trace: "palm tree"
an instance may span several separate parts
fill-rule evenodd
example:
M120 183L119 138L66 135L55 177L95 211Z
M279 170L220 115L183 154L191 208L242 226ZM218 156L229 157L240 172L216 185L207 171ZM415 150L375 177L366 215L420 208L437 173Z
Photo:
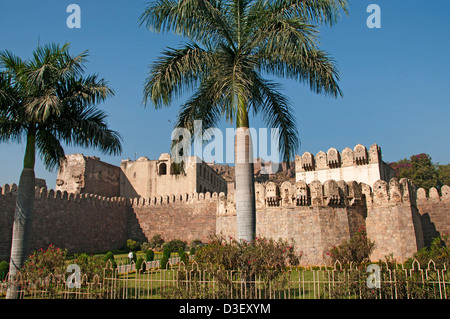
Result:
M225 116L228 122L236 124L235 151L236 211L237 215L238 238L252 242L256 231L255 195L251 154L252 146L249 134L249 113L261 114L268 127L279 128L279 142L280 152L284 160L289 161L294 156L299 144L295 120L289 101L278 91L278 84L262 77L264 74L293 79L308 85L313 92L336 97L343 95L338 85L339 75L334 61L328 54L318 48L318 25L323 24L332 26L339 20L341 8L347 13L348 5L347 0L159 0L150 4L140 17L140 24L156 32L172 31L190 40L178 48L167 48L159 59L152 65L145 83L143 104L153 103L156 109L170 105L173 98L181 96L186 90L195 89L195 93L181 108L176 126L193 130L193 120L202 120L202 131L215 125Z
M20 178L14 218L10 265L10 277L12 281L28 256L34 201L35 176L34 171L36 152L40 155L46 167L51 170L57 168L66 157L61 143L85 147L95 147L108 154L121 154L121 139L118 133L109 129L106 120L106 114L95 106L114 93L103 80L94 75L83 76L87 52L74 56L69 55L69 43L62 46L56 45L39 46L33 53L33 58L28 61L21 59L7 50L0 53L0 120L0 142L26 140L23 168ZM17 298L17 288L13 285L8 291L7 298Z

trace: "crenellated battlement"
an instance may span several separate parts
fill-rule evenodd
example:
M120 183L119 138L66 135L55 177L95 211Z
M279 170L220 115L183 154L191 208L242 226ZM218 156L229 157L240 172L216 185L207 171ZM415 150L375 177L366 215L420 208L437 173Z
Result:
M222 192L218 194L217 192L210 193L209 191L205 193L188 193L173 195L175 194L160 196L153 196L148 198L140 197L141 198L128 199L128 203L133 207L144 206L152 206L176 204L196 204L206 202L218 202L220 196L224 197L225 193Z
M40 199L45 199L67 201L69 202L86 203L90 204L96 207L118 207L126 205L126 199L122 197L108 197L97 195L98 194L69 193L66 191L62 192L58 190L56 191L53 189L48 189L45 187L40 188L35 186L35 198ZM12 196L17 194L18 188L16 184L6 184L0 187L0 197Z
M331 148L326 152L320 151L315 156L307 151L301 156L297 155L295 161L296 177L296 181L304 181L308 183L318 180L323 183L329 180L343 180L347 182L352 181L373 185L376 181L381 180L388 181L396 175L394 169L382 161L381 150L377 144L373 144L369 149L359 143L354 149L346 148L340 153L336 148Z
M309 152L305 152L302 156L298 155L296 156L295 161L296 172L302 172L319 170L324 169L332 169L342 167L356 166L380 163L381 161L381 149L377 144L373 144L368 151L365 146L358 144L352 149L347 147L341 153L335 148L330 148L327 152L319 151L315 156Z
M426 201L437 202L446 201L450 201L450 188L448 185L444 185L441 189L441 194L443 195L439 195L439 193L437 189L433 187L429 189L428 193L428 197L426 190L423 188L419 188L417 191L417 200Z

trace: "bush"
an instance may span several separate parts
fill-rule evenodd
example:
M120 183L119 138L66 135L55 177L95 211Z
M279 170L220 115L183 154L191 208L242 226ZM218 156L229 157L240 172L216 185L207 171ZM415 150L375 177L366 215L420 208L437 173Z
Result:
M214 235L210 242L197 250L195 258L200 267L188 264L185 270L178 273L178 285L164 291L164 296L168 298L208 298L212 295L216 298L229 298L237 295L243 298L258 298L258 292L267 293L269 289L273 291L285 291L289 282L289 276L288 267L297 265L300 257L295 254L294 246L286 241L261 238L257 238L250 243ZM212 277L216 285L206 285L202 282L205 269ZM237 286L233 284L234 278L244 281ZM186 283L186 278L189 278L189 287ZM218 270L238 270L235 272ZM261 281L256 285L255 281Z
M148 262L153 261L154 259L154 255L155 255L153 250L149 249L148 251L147 249L146 256L145 260Z
M143 271L147 270L146 269L146 264L144 263L144 259L141 257L137 259L136 266L136 271L142 270Z
M191 248L196 248L202 244L201 240L197 239L196 239L192 241L190 245Z
M341 245L332 247L328 254L332 259L333 263L337 261L343 264L347 264L354 263L359 264L366 260L368 260L374 248L374 242L371 242L367 236L365 227L361 227L358 232L354 234L348 242L344 241Z
M171 254L171 250L168 245L164 246L163 255L163 256L167 256L165 257L170 258Z
M110 266L112 266L110 267L114 269L118 266L117 265L114 259L114 254L110 251L108 252L107 252L104 258L105 263L106 262L111 261Z
M448 247L450 244L449 237L448 233L440 237L434 238L430 246L428 247L424 247L414 254L412 258L408 259L405 264L411 265L414 259L417 259L422 269L426 269L430 260L434 261L436 268L443 268L444 264L450 265L450 250Z
M128 239L127 242L127 249L133 251L133 252L136 251L140 250L140 243L134 240L130 239Z
M157 249L161 248L164 241L161 236L162 235L157 234L150 239L149 243L149 247L153 249L157 248Z
M195 256L195 251L196 251L194 247L191 247L189 251L189 255L193 256L194 254Z
M66 270L65 260L66 260L67 251L56 247L51 244L46 250L40 249L28 257L20 271L21 274L30 280L35 280L44 278L51 274L55 276L60 276L65 274Z
M162 258L160 260L160 267L161 269L165 269L167 264L169 260L169 257L165 254L163 254Z
M195 260L200 264L206 266L211 264L214 269L224 268L224 270L241 270L248 275L252 276L256 274L261 275L261 278L272 280L285 271L288 266L297 265L301 256L295 254L294 245L287 242L281 239L277 241L270 239L258 237L252 242L239 241L231 238L228 241L224 236L212 236L211 242L200 248L195 255Z
M9 263L7 261L4 261L0 262L0 281L1 281L7 278L6 277L9 271Z
M186 247L187 243L179 239L174 239L167 243L168 244L164 247L168 247L169 248L171 252L178 252L178 251L180 248L184 250L186 249Z
M82 276L86 275L89 280L93 280L94 276L98 276L99 280L102 280L104 274L104 270L106 266L105 259L98 256L89 255L84 253L80 254L74 254L75 259L71 263L77 264L80 268Z
M180 248L178 252L178 256L180 257L180 262L184 262L182 263L187 264L189 262L189 258L185 251L181 248Z

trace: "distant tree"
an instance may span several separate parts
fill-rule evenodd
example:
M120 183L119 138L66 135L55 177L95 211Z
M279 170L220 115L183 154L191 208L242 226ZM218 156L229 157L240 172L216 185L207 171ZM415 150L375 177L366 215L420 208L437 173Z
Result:
M395 176L399 179L404 178L410 179L418 188L423 188L427 190L433 187L439 188L443 185L440 179L437 165L432 162L430 155L423 153L416 155L412 155L408 161L408 159L404 159L388 164L395 170L396 174ZM450 177L450 169L442 168L441 172L444 177L447 172L447 177Z
M437 172L440 186L446 185L450 186L450 164L446 164L448 165L437 165Z

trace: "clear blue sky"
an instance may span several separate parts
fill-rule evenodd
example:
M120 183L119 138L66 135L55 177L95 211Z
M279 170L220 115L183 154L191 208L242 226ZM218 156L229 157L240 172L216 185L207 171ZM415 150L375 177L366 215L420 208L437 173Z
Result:
M384 162L393 161L423 152L430 154L434 162L449 163L450 153L449 125L450 113L450 35L450 0L438 0L427 2L416 0L351 0L350 15L333 28L322 28L321 46L335 58L339 67L344 98L336 99L315 95L302 85L291 80L280 80L284 92L292 102L299 128L301 147L297 153L325 151L332 147L342 150L360 143L367 147L377 142L382 148ZM93 150L65 147L67 155L74 152L98 156L106 162L119 165L122 158L134 159L135 154L155 159L160 153L169 151L172 126L181 101L166 109L156 110L142 107L142 90L149 66L166 46L177 46L183 39L171 34L156 34L138 26L138 18L146 5L146 1L90 0L27 0L0 0L0 50L8 49L23 58L28 58L38 44L71 42L71 53L76 54L88 49L90 53L87 73L97 73L108 81L117 94L100 106L108 112L110 127L123 135L124 153L118 157L108 157ZM24 145L2 143L0 147L0 184L18 182L23 163ZM67 6L73 2L81 7L81 29L70 29L66 26ZM366 7L373 2L381 7L381 29L368 29ZM55 187L56 172L47 172L38 158L35 176L46 179L49 187ZM261 127L260 119L254 118L251 123L256 127ZM223 123L222 129L231 125Z

